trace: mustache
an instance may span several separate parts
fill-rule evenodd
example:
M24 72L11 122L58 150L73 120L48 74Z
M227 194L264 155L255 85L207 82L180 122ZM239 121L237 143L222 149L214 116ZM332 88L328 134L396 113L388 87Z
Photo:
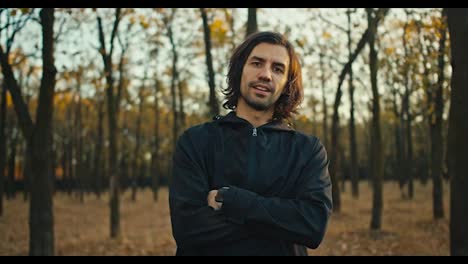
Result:
M262 86L263 87L267 88L270 92L274 92L274 88L267 82L263 81L253 81L248 83L248 87Z

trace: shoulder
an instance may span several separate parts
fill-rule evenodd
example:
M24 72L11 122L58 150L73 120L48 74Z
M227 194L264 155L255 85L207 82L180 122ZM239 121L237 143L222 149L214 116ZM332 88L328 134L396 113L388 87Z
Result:
M314 135L308 135L302 132L296 131L294 131L294 140L297 145L301 148L302 148L305 153L309 153L315 155L319 154L327 156L326 155L326 151L325 147L320 139Z
M215 126L217 126L217 121L218 119L195 125L185 130L180 137L180 140L185 141L185 140L189 140L193 142L202 143L207 142L210 137L212 137L215 130Z
M294 138L295 142L301 145L305 145L304 146L316 148L316 147L323 146L320 139L317 137L313 135L309 135L299 131L294 131Z

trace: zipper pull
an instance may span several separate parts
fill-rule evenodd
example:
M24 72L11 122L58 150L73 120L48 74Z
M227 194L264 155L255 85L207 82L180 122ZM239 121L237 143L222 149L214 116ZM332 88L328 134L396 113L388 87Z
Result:
M257 128L253 128L253 131L252 136L255 136L256 138L257 134Z

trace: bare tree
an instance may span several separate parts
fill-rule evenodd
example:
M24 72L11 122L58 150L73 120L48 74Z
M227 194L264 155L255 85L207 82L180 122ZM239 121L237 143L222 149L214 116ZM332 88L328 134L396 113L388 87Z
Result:
M329 131L328 122L329 124L328 118L329 114L328 113L328 106L326 98L326 91L325 91L327 76L326 77L325 72L324 57L325 57L323 45L319 45L319 50L320 48L319 57L319 65L321 74L320 74L322 102L322 106L323 118L322 123L323 123L322 127L323 139L325 147L329 147L329 136L328 138Z
M248 16L246 33L246 37L253 33L257 32L258 31L257 14L257 8L248 8Z
M177 66L178 58L178 54L173 34L173 23L176 11L175 9L171 9L169 16L164 16L164 22L166 26L167 30L167 35L169 39L171 44L172 58L172 74L170 90L171 92L171 102L173 114L173 148L175 148L180 128L179 123L179 117L177 109L176 85L178 78L178 71Z
M350 173L352 185L352 197L357 198L359 193L358 184L359 179L358 170L358 162L355 125L354 108L355 110L354 101L354 94L353 73L352 64L350 64L348 71L349 76L348 81L350 104L349 136L350 144L350 156L351 160L350 169ZM350 61L355 60L351 57L353 56L352 43L352 33L351 28L352 24L351 19L351 14L356 12L356 9L348 9L346 13L348 23L347 24L347 29L319 14L320 19L333 26L347 35L348 60ZM326 100L324 88L325 77L322 73L321 77L322 81L323 115L323 133L326 144L324 145L328 146L328 128ZM323 69L323 54L321 51L319 63L321 69ZM340 159L339 156L335 163L337 167L339 167ZM337 96L341 97L341 90L337 90ZM343 187L344 192L344 186L345 179L342 179ZM341 142L336 142L337 146L339 146Z
M350 168L350 172L352 191L352 196L356 199L359 195L359 187L358 158L358 152L356 140L355 118L354 114L355 112L354 97L354 93L353 74L352 65L350 66L348 84L349 88L350 108L349 132L350 140L350 155L351 161ZM348 38L348 59L351 59L352 53L351 44L352 46L352 41L351 34L352 36L351 25L352 27L351 15L355 10L348 9L346 13L347 14L348 26L346 31Z
M99 33L99 40L101 45L100 50L103 60L106 79L106 87L109 135L109 155L110 177L110 234L111 238L115 238L119 236L120 232L120 201L119 197L120 185L117 166L117 112L116 95L114 89L114 82L112 56L114 48L114 40L118 33L118 27L121 20L121 8L116 8L115 17L109 44L110 47L107 51L101 16L97 18Z
M0 86L0 218L3 214L3 201L4 185L5 177L4 173L5 169L7 152L6 149L6 135L5 131L7 119L6 121L6 110L7 112L6 103L6 95L7 97L6 88L2 83Z
M7 175L8 173L7 188L7 199L14 199L16 195L16 190L14 184L15 180L16 158L18 141L19 141L19 133L14 129L15 132L9 133L13 136L12 137L10 141L10 148L9 146L10 151L7 163L8 164L8 168ZM12 123L14 122L6 122L12 126L16 126L17 125Z
M444 11L441 18L443 22L441 28L439 28L440 37L439 41L438 60L438 78L436 86L436 90L432 101L434 106L434 110L430 119L431 144L431 171L433 183L433 215L435 219L444 218L443 199L442 178L443 156L443 140L442 135L444 103L443 102L443 93L445 76L444 72L445 64L445 51L446 33L447 29L446 24L446 15Z
M468 121L467 117L468 87L468 53L466 47L468 47L468 9L464 8L448 8L447 12L448 26L450 35L451 53L451 61L453 72L451 83L452 84L448 139L449 169L451 176L450 237L450 249L451 255L459 255L468 256L468 217L468 182L467 178L468 164L468 137Z
M100 198L101 193L103 186L103 179L104 177L103 172L104 170L102 169L103 165L102 163L103 161L102 155L104 131L104 100L102 95L98 95L96 98L97 105L97 133L95 141L94 152L94 158L92 168L93 174L96 179L96 183L95 190L97 197Z
M413 116L412 111L410 105L410 98L412 91L412 82L410 85L410 70L411 66L408 58L411 56L409 48L407 44L407 40L404 31L403 43L406 61L405 62L404 82L405 90L402 105L403 114L406 118L406 126L404 129L405 134L405 138L404 142L406 143L405 149L406 151L405 156L406 158L404 166L405 172L407 178L408 188L408 198L412 199L414 195L413 176L413 166L412 168L413 160L413 145L412 126ZM409 14L407 10L407 17L409 20ZM405 27L409 26L405 23Z
M339 127L339 107L341 103L341 99L342 93L341 87L347 74L348 74L351 69L352 64L368 42L369 41L370 29L368 28L363 34L349 60L344 66L339 76L338 87L336 92L333 111L332 126L332 132L331 147L330 158L331 162L330 169L330 174L333 187L332 192L334 211L340 211L341 202L338 182L335 163L338 157L338 149ZM376 24L385 16L389 9L385 8L377 10L375 17L375 22Z
M54 255L54 240L53 217L51 169L50 163L52 139L52 119L56 69L54 65L54 58L53 54L54 48L54 9L49 8L45 8L40 11L40 22L42 26L43 44L42 51L43 73L40 87L39 102L36 114L36 122L33 123L31 116L22 97L20 88L16 80L11 66L8 61L9 49L5 52L0 44L0 58L2 69L6 82L8 88L11 94L17 115L20 122L22 131L27 141L27 161L31 169L34 174L31 180L33 188L31 188L30 212L29 226L30 230L29 255Z
M209 94L209 99L208 103L210 110L212 116L219 114L219 106L218 101L216 96L215 83L215 73L213 68L213 64L211 52L211 33L205 8L200 8L200 10L203 22L204 36L205 48L206 58L207 70L209 89L210 93Z
M381 222L383 206L382 190L383 186L383 151L380 120L380 97L377 84L377 79L378 63L377 52L375 48L375 38L377 34L378 19L375 17L378 15L371 7L366 9L368 20L369 37L368 41L370 53L369 54L369 59L370 75L373 98L372 99L372 109L373 113L371 131L371 152L370 157L372 158L371 167L371 172L373 185L373 200L372 215L370 227L374 230L379 230L381 227Z
M158 199L159 180L160 166L159 156L160 138L160 130L159 126L160 116L160 111L158 93L161 88L160 82L156 77L154 86L155 92L154 110L155 116L154 121L155 119L154 132L154 141L152 151L151 167L152 169L152 180L153 200L156 202Z
M138 95L139 102L138 111L136 122L136 127L135 136L136 140L134 152L132 170L133 172L131 177L132 179L132 193L131 198L134 203L136 198L138 178L139 172L142 171L144 161L143 161L141 153L141 148L142 134L141 130L142 120L144 112L145 90L146 73L145 71L145 76L142 85L139 90Z

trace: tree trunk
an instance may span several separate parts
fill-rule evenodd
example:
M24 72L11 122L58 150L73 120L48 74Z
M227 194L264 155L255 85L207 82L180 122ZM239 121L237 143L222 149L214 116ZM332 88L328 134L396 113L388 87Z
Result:
M468 109L466 105L468 102L468 55L466 47L468 47L468 9L464 8L447 8L448 25L450 34L451 54L451 61L453 72L451 83L452 88L451 93L451 103L449 117L448 150L449 160L449 170L451 174L450 237L450 249L451 255L459 255L468 256L468 202L468 181L467 177L468 165L468 139L466 135L468 135Z
M104 126L103 128L104 112L104 104L103 100L98 100L98 106L97 135L96 142L94 151L93 170L93 175L95 178L95 192L98 198L100 198L101 193L103 189L103 172L102 168L104 164L103 163L102 155L103 151L102 152L103 144L103 134Z
M10 154L8 160L8 173L7 198L10 199L14 199L16 196L15 182L16 164L17 143L19 138L19 136L16 132L12 137L13 137L10 143Z
M3 75L4 80L4 84L10 92L14 106L16 112L18 117L20 127L22 131L26 133L24 138L29 139L33 131L33 127L34 125L30 116L29 113L28 107L24 101L19 85L13 73L12 67L9 63L9 54L3 51L2 45L0 45L0 58L1 68Z
M187 86L186 80L179 81L181 80L177 79L178 94L178 98L179 104L178 103L179 111L179 122L180 120L179 128L178 132L184 130L186 126L186 117L184 107L184 91ZM179 76L179 74L176 75Z
M403 95L402 102L400 117L401 141L403 148L403 154L401 157L401 173L400 188L401 190L402 198L407 198L404 188L407 183L409 187L409 180L411 176L410 167L409 155L410 151L408 151L409 147L407 146L412 146L411 134L411 116L409 106L409 95L410 97L409 87L410 64L409 59L410 53L408 49L407 38L407 28L409 27L409 23L407 20L403 28L403 33L402 37L403 43L403 47L405 58L403 68L403 84L405 87L405 91ZM408 187L408 191L411 189Z
M410 105L410 89L409 76L410 72L409 65L406 65L406 69L404 78L405 92L403 99L403 112L406 117L405 122L406 120L405 129L405 138L404 142L406 143L405 148L405 155L406 159L404 164L406 179L408 182L408 198L412 200L414 195L413 182L413 172L412 168L413 160L413 132L412 117ZM408 53L406 45L405 45L405 54L409 54ZM408 61L404 63L409 63Z
M336 162L338 156L338 152L337 145L338 147L339 130L338 132L339 124L339 108L342 94L341 87L347 74L349 73L352 64L363 49L368 41L370 33L368 28L363 34L356 48L351 57L342 70L339 77L337 91L335 97L333 113L332 124L332 138L331 143L330 162ZM330 174L333 188L332 189L333 206L335 211L339 211L341 202L339 192L338 180L336 178L336 165L330 164ZM377 11L375 22L377 24L380 19L384 17L388 10L387 8L382 8Z
M74 191L75 191L77 186L76 182L76 178L73 161L73 157L74 145L72 144L72 140L73 139L69 138L67 144L67 162L68 166L67 167L69 183L69 195L72 195ZM70 135L72 134L71 132Z
M236 33L234 22L234 17L236 17L236 8L230 8L230 10L227 8L223 8L224 13L225 15L225 19L229 26L229 30L231 31L231 36L229 39L230 49L230 53L233 52L236 47L235 37Z
M172 71L171 88L170 86L171 92L171 100L173 115L173 149L175 149L178 137L179 129L179 118L177 110L176 84L176 82L178 79L178 72L177 67L178 55L173 37L172 24L168 25L167 33L171 44L172 58Z
M136 200L138 180L139 170L140 168L141 170L143 161L142 161L140 153L141 141L141 126L144 107L144 101L145 97L143 92L144 86L141 86L139 93L139 110L136 122L136 141L134 153L132 178L132 192L131 199L134 203Z
M248 16L246 33L246 37L253 33L257 32L258 31L257 14L257 8L248 8Z
M22 153L18 156L20 156L24 157L23 166L23 184L24 182L23 198L24 202L25 202L29 201L32 185L32 179L33 175L31 169L31 165L30 159L28 142L27 142L29 139L24 140L26 141L24 145L22 147Z
M405 179L404 174L405 171L403 165L405 161L404 154L405 154L404 149L404 138L403 129L404 125L403 114L403 110L398 110L397 101L397 93L396 89L393 89L393 101L392 99L394 115L396 119L394 131L395 135L395 143L396 155L395 159L397 164L395 167L397 175L397 179L398 181L402 199L406 197L404 190Z
M403 142L406 143L405 148L405 157L406 159L403 166L405 171L404 175L405 175L408 185L408 198L411 199L413 198L413 176L412 169L413 163L412 159L413 153L412 146L413 148L412 137L412 118L410 106L410 84L409 80L410 68L410 64L409 60L410 52L408 51L408 47L405 33L409 23L405 23L403 35L403 42L405 58L404 77L404 82L405 90L402 105L402 109L404 117L406 117L405 121L406 123L403 127L405 135Z
M54 38L53 28L54 20L54 9L46 9L40 10L40 21L42 25L43 43L42 53L43 67L43 74L40 87L40 91L36 116L36 126L32 121L29 111L22 97L20 88L9 63L9 53L4 53L0 44L0 61L2 70L7 86L10 91L21 129L27 142L25 172L26 182L30 180L31 186L31 197L29 219L30 236L29 247L29 255L54 255L54 247L53 218L52 193L52 184L50 176L50 160L52 140L52 124L53 102L56 70L54 64L53 50Z
M4 175L5 169L7 152L6 145L6 135L5 131L6 127L6 113L7 109L6 104L6 88L4 85L0 85L0 217L3 216L3 198L5 178L5 173Z
M78 100L75 107L75 123L74 136L76 148L76 156L75 154L76 162L76 177L78 185L79 199L81 203L84 203L85 179L86 175L83 173L85 167L83 157L83 139L82 130L83 132L82 126L81 91L81 82L80 77L82 76L77 76L77 90Z
M373 230L380 230L381 228L383 205L382 191L383 183L383 156L381 132L380 121L380 102L379 104L380 97L377 84L378 60L375 48L375 37L377 33L377 24L375 16L373 16L374 12L370 7L366 9L368 19L369 31L369 37L368 42L370 51L369 56L370 77L373 97L372 100L372 109L373 111L371 133L371 157L373 161L371 164L371 172L373 191L373 198L372 215L370 227Z
M319 58L319 62L321 74L320 77L321 80L322 98L323 125L322 124L323 131L322 129L324 144L326 148L330 147L329 136L328 138L329 133L328 124L328 108L327 104L325 88L326 80L324 64L323 60L324 56L325 55L321 52L320 51Z
M440 34L438 58L438 76L437 85L435 93L435 97L434 120L432 117L430 122L431 130L431 167L432 165L431 171L433 183L433 213L434 219L439 219L444 217L443 200L442 177L443 155L443 140L442 136L443 116L443 86L445 78L444 72L445 64L444 58L445 54L446 30L446 17L444 13L442 15L443 27L439 29Z
M159 161L159 128L160 114L159 103L158 92L160 89L160 83L157 78L155 81L155 93L154 110L155 114L154 137L154 143L153 147L151 164L152 178L152 182L153 199L156 203L158 199L159 179L160 170Z
M215 73L213 67L212 57L211 50L211 33L205 8L200 8L201 13L203 22L204 36L206 59L207 70L209 90L209 99L208 104L210 108L210 116L214 116L219 114L219 108L218 101L216 96L215 83Z
M358 162L357 152L358 154L356 139L355 123L354 110L354 94L353 75L352 64L349 71L349 87L350 109L349 131L350 141L350 157L351 161L350 166L350 174L352 190L352 195L355 199L359 197L359 185ZM348 27L347 31L348 41L348 59L350 60L352 55L351 44L352 44L351 31L351 10L347 10Z
M56 178L57 159L57 151L54 145L54 143L52 143L51 149L52 148L50 160L50 165L49 163L50 169L50 176L52 184L52 195L54 198L56 191L56 182L57 176ZM51 140L52 142L54 141L53 138ZM53 126L52 129L54 129Z
M332 137L331 144L330 173L332 185L333 186L332 191L333 211L339 212L341 208L341 202L340 193L338 172L339 164L339 145L340 145L338 141L339 137L339 117L338 110L340 102L340 99L342 95L341 89L338 89L335 99L334 108L334 113L332 121Z
M110 188L110 234L111 238L117 238L120 234L120 200L119 196L120 192L120 182L117 167L117 141L116 137L117 121L117 117L115 116L114 101L114 97L113 93L109 87L107 89L108 122L109 132L109 166ZM108 82L112 84L112 81Z
M100 16L98 19L99 39L101 46L101 53L104 65L104 69L106 78L106 90L108 121L109 145L109 149L108 153L109 157L110 196L110 234L111 238L117 238L120 234L120 200L119 196L120 192L120 184L117 166L117 135L116 137L117 129L117 110L118 106L115 104L116 98L114 91L114 82L112 58L115 37L118 31L118 26L121 19L121 9L117 8L116 10L114 23L110 39L110 50L106 51L105 39Z
M345 178L347 171L347 165L345 162L345 154L342 141L341 143L340 141L338 148L339 150L343 150L344 151L339 151L338 166L341 169L337 170L339 171L338 176L337 178L341 180L341 186L340 191L343 193L347 192L346 191L346 176Z
M40 17L42 26L43 40L42 58L43 62L43 74L40 87L39 102L36 115L36 123L33 135L29 141L30 143L29 153L31 156L31 167L34 174L32 181L30 209L30 220L29 224L30 232L30 255L54 255L54 243L53 210L51 173L50 170L50 163L52 140L52 129L53 103L55 84L56 69L54 65L54 33L53 29L54 23L54 9L45 8L41 10Z
M406 85L405 92L405 107L404 107L406 114L406 134L405 141L407 144L407 151L406 156L407 158L405 166L408 182L408 198L411 199L414 197L413 174L413 151L412 128L412 116L409 97L410 97L409 86L410 85Z
M67 149L67 145L65 141L62 141L62 149L61 166L63 171L62 178L62 186L63 190L67 192L70 196L71 191L69 187L68 165L67 155L68 157Z
M317 135L317 117L318 113L317 108L317 102L319 101L314 100L312 104L312 132L311 130L312 135Z

